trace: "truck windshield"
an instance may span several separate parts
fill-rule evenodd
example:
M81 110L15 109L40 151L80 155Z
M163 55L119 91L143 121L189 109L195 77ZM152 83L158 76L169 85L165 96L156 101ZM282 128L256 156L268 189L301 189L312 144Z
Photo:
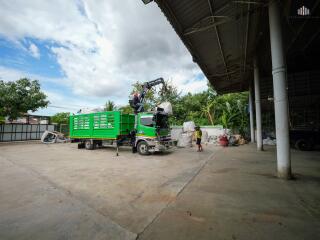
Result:
M152 115L150 116L144 116L140 118L140 123L145 126L153 127L154 125L153 117Z
M155 119L156 117L156 125L161 128L163 129L164 128L169 128L168 121L168 116L164 114L156 114Z

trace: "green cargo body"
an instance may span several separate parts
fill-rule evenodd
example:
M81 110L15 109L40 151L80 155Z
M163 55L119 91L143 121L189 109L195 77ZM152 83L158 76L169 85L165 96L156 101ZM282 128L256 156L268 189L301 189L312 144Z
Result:
M95 113L74 115L70 116L70 138L77 139L87 138L92 139L117 139L123 135L128 135L134 128L135 117L131 114L125 114L119 111L109 111L107 112L99 112Z

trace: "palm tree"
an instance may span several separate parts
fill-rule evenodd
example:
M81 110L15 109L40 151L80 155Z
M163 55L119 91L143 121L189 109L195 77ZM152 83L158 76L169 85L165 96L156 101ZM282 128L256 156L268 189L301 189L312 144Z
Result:
M109 100L108 100L105 105L105 106L104 110L107 111L112 111L116 110L116 106L114 102Z

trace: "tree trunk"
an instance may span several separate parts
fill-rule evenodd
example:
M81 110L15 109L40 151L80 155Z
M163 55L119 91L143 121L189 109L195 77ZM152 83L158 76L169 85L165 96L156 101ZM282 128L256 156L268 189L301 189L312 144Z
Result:
M213 125L213 121L212 117L210 113L210 111L208 111L208 117L211 124L212 125Z

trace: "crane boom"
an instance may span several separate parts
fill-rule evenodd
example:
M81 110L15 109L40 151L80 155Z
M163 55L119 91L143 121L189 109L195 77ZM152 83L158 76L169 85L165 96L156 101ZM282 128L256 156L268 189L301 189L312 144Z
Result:
M134 96L133 99L129 100L130 107L131 106L134 110L135 114L139 113L140 112L144 112L144 109L143 104L144 98L148 90L157 85L162 84L165 86L165 82L163 78L157 78L157 79L143 83L142 86L142 90L138 96Z
M165 84L165 82L163 78L157 78L157 79L147 82L146 81L143 85L143 87L149 89L153 87L154 86L161 84Z

